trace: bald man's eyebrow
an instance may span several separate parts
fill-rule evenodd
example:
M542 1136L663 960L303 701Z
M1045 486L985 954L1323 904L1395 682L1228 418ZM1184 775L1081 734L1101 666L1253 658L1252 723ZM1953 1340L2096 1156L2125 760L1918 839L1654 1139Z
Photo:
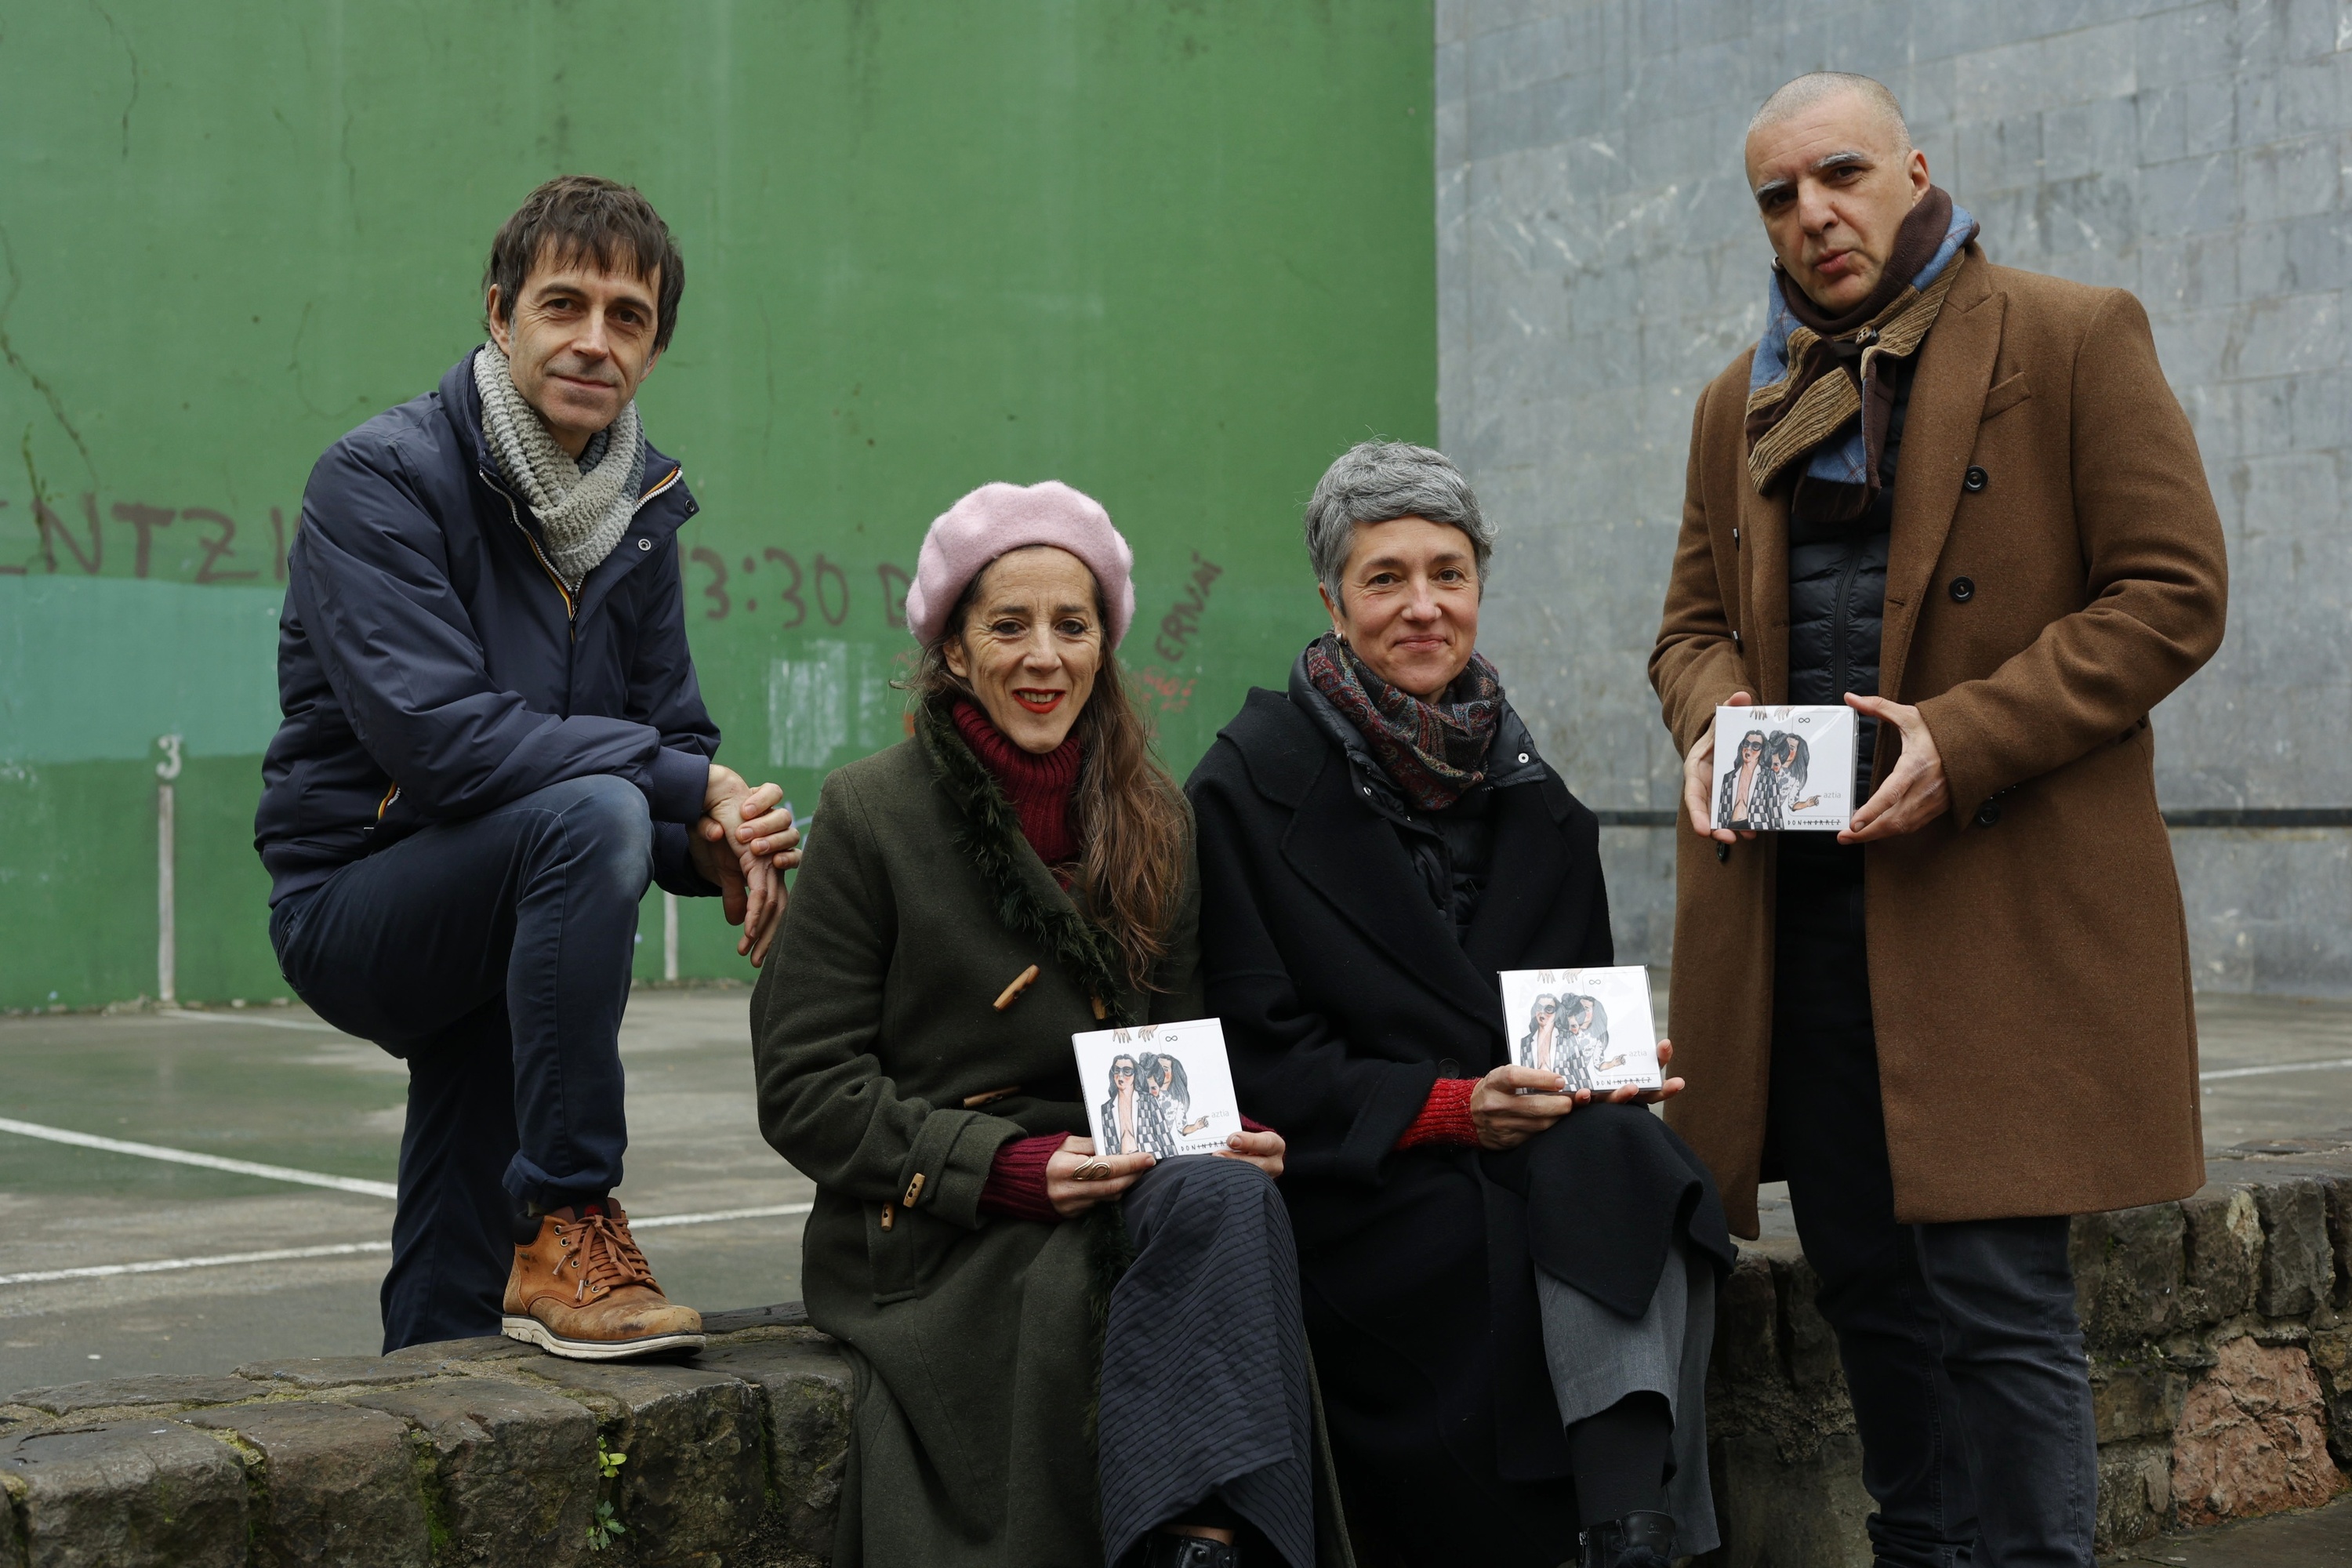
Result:
M1858 150L1845 150L1827 154L1809 165L1806 172L1817 174L1825 173L1840 167L1870 165L1873 161L1869 153ZM1760 203L1788 192L1791 187L1791 181L1784 177L1766 181L1755 187L1754 197Z

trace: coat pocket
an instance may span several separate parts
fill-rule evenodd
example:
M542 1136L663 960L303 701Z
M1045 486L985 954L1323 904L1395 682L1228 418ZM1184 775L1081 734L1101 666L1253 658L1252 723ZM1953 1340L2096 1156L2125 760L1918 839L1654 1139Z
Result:
M971 1234L896 1202L879 1205L864 1205L867 1256L874 1304L886 1305L922 1295L960 1236Z
M1986 423L2017 405L2030 399L2033 394L2028 372L2021 370L1993 385L1988 390L1979 418L1979 425Z

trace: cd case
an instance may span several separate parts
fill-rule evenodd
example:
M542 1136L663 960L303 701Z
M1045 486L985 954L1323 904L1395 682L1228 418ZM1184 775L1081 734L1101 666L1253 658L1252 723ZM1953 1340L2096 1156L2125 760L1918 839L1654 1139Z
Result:
M1567 1092L1586 1089L1603 1094L1620 1088L1662 1088L1647 969L1638 965L1499 972L1507 1035L1516 1065L1558 1072L1568 1080Z
M1208 1018L1081 1033L1072 1036L1081 1086L1097 1152L1109 1155L1149 1152L1162 1158L1223 1151L1230 1135L1243 1130L1219 1020Z
M1783 706L1718 707L1715 714L1713 827L1738 830L1776 831L1840 831L1849 825L1857 803L1852 799L1856 728L1856 711L1846 706Z

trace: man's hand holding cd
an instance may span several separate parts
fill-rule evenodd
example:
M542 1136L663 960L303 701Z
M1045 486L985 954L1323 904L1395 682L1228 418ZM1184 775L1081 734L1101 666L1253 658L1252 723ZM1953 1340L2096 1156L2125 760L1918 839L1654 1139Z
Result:
M1695 832L1726 845L1756 838L1755 831L1717 828L1713 826L1715 755L1714 727L1710 724L1685 755L1684 765L1685 810ZM1724 706L1746 707L1754 705L1749 692L1738 691L1726 700Z
M1945 769L1933 736L1916 706L1896 703L1879 697L1848 694L1844 701L1857 711L1896 727L1902 744L1895 765L1872 796L1855 812L1851 826L1837 835L1840 844L1865 843L1907 834L1926 826L1951 808Z

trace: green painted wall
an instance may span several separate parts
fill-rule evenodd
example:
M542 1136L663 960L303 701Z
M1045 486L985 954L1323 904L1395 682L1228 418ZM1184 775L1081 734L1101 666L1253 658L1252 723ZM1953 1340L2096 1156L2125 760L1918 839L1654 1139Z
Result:
M812 805L824 770L899 738L898 600L928 521L975 483L1060 478L1100 497L1138 549L1139 616L1123 655L1151 697L1171 764L1185 770L1253 683L1276 682L1318 617L1296 531L1298 507L1330 454L1370 433L1433 439L1435 360L1429 0L1024 0L631 5L599 0L388 5L113 2L14 7L0 36L0 1006L91 1005L154 989L154 737L180 732L180 994L261 998L284 992L266 944L265 879L248 844L259 753L275 722L273 650L284 537L318 452L372 413L425 390L478 336L480 263L495 226L541 178L589 170L640 184L677 232L688 266L680 331L641 397L654 440L681 457L704 509L687 532L689 628L729 761ZM689 903L683 926L688 974L746 973L709 903ZM659 918L646 921L638 972L658 973Z

